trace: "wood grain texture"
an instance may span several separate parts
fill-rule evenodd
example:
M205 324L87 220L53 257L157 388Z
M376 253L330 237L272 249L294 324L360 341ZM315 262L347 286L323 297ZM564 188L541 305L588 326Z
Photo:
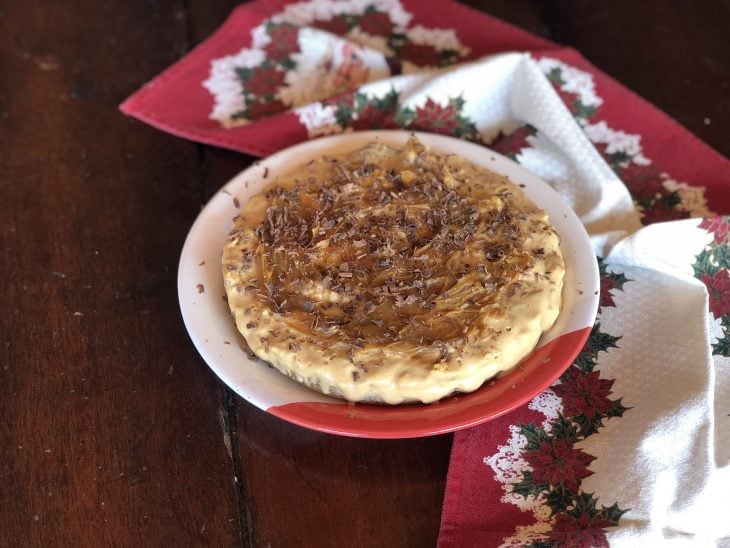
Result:
M0 66L4 79L0 92L0 380L0 545L94 545L429 546L436 542L451 436L399 441L377 441L340 438L295 427L257 410L231 393L215 379L188 340L178 312L175 284L177 261L184 238L199 209L222 184L252 161L250 157L173 138L118 114L117 103L210 34L236 5L233 1L76 2L73 10L38 1L7 3L0 9ZM606 4L576 0L473 0L467 3L547 38L578 48L590 61L673 116L722 153L730 156L730 50L725 46L730 1L675 2L622 0Z
M180 4L170 2L133 6L121 1L75 3L74 9L38 1L6 4L0 21L3 91L0 103L2 141L0 185L0 299L0 441L0 546L45 545L186 545L194 541L229 546L241 538L235 489L221 423L223 392L187 340L178 311L175 284L177 258L190 222L200 207L200 167L196 146L162 134L119 115L117 104L144 81L179 57L188 45Z

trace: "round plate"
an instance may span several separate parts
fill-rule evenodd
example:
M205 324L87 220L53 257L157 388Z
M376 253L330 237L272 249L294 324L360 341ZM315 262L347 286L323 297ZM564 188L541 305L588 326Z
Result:
M405 438L439 434L473 426L501 415L525 403L551 384L572 362L582 348L592 328L598 305L599 278L596 260L587 234L576 215L549 186L514 162L482 146L449 137L427 134L416 134L422 142L438 152L458 154L474 163L502 174L521 185L532 200L547 212L561 240L561 248L566 265L562 309L554 326L541 338L537 348L521 365L470 394L450 397L429 405L415 404L392 406L349 403L320 394L297 383L265 364L250 360L243 351L241 335L237 331L226 302L221 270L222 249L233 218L243 203L276 177L319 155L345 153L374 140L402 147L411 133L400 131L370 131L352 133L318 139L293 146L256 163L229 182L209 201L193 225L182 250L178 275L178 292L183 319L192 340L202 357L224 383L255 406L292 423L328 433L373 438Z

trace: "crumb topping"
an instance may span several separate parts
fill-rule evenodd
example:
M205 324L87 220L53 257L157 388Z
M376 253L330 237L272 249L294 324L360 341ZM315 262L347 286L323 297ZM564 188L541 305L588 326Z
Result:
M400 151L376 143L342 157L326 157L310 162L289 176L275 178L267 189L245 203L227 240L223 266L227 292L286 324L300 336L285 342L291 353L299 354L304 345L346 353L350 379L356 384L380 367L356 358L366 346L412 348L432 364L441 363L473 342L476 333L482 342L506 330L485 328L484 317L506 318L510 303L551 278L550 265L562 266L556 237L544 213L527 200L522 191L505 178L476 167L457 156L434 154L413 137ZM265 332L257 346L268 349L277 337ZM255 329L257 321L245 320L246 329Z

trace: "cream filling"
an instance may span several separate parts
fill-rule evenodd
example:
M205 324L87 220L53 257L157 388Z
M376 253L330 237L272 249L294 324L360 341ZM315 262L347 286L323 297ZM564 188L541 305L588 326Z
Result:
M298 382L327 394L353 401L367 401L397 404L408 402L431 403L454 393L475 391L489 379L513 368L534 349L542 333L553 325L560 311L564 268L558 237L548 223L545 213L535 208L515 186L513 203L528 212L522 224L526 231L521 250L537 258L512 281L519 282L511 296L503 295L495 302L484 306L468 323L462 321L469 296L484 294L478 273L467 273L447 293L434 299L433 314L464 327L457 339L425 345L399 340L383 343L368 341L354 347L303 321L310 321L307 314L282 315L270 306L256 288L263 274L256 257L243 262L244 253L255 251L258 240L253 227L263 219L268 202L259 194L246 205L224 249L223 270L229 305L238 328L255 354ZM318 305L339 307L358 300L354 297L325 287L315 280L301 280L296 294ZM456 187L460 180L475 181L484 176L483 171L451 157L446 162L444 183ZM480 247L466 245L463 253L450 256L448 266L455 269L466 263L475 264L482 260ZM314 246L321 253L316 260L341 262L343 252L337 244L326 238ZM499 196L483 198L479 208L501 210L504 204ZM296 184L296 173L278 182L284 187ZM498 188L503 189L507 183L500 178ZM428 314L417 320L428 323ZM393 237L404 239L405 233ZM370 213L360 210L355 215Z
M542 333L552 325L558 316L561 301L562 269L554 267L543 287L519 296L506 315L484 313L477 329L470 332L468 345L461 350L446 344L447 359L429 367L413 359L414 352L431 353L427 350L393 344L382 346L367 346L356 353L356 362L350 360L337 348L302 346L296 341L306 339L306 334L288 328L286 337L273 333L282 328L282 323L266 309L255 310L248 301L234 298L232 302L237 326L255 354L298 382L327 394L353 401L364 401L397 404L412 402L432 403L455 393L468 393L476 390L488 380L513 368L533 351Z

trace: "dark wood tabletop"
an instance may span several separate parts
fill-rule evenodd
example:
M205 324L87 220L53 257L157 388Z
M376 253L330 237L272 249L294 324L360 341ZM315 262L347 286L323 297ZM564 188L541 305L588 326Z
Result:
M184 238L201 207L222 184L253 161L251 157L175 138L119 114L118 103L209 35L236 5L235 0L78 1L73 3L8 0L0 4L0 434L0 546L159 546L163 545L352 546L434 546L437 536L452 435L396 441L351 439L306 430L273 417L242 400L218 381L189 341L179 313L176 289L177 262ZM468 3L544 37L576 48L597 66L661 108L722 153L730 156L730 0L652 1L481 0Z

